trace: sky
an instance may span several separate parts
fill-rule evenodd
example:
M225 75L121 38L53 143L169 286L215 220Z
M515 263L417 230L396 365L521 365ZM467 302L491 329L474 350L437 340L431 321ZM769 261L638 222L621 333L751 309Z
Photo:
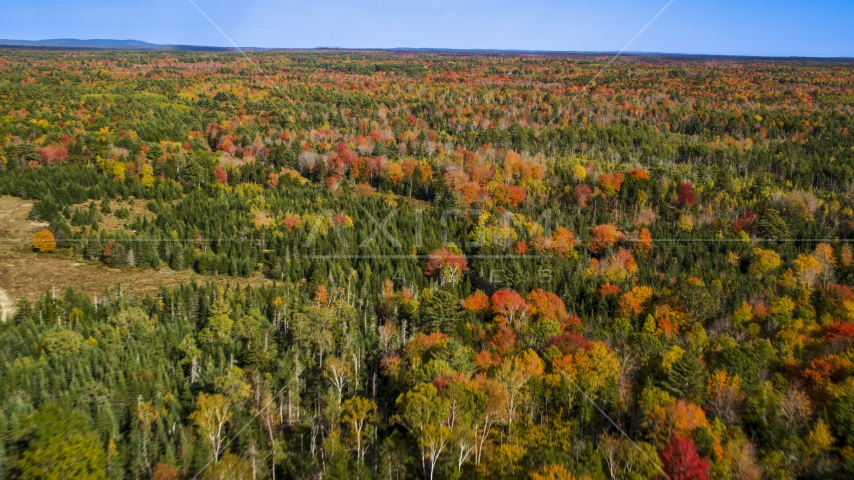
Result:
M617 52L628 46L627 51L735 55L838 57L854 57L854 0L672 0L633 0L367 0L353 1L331 0L0 0L0 38L27 40L61 38L96 39L133 39L162 44L232 46L226 36L240 46L296 48L334 47L343 48L435 48ZM218 30L199 10L203 11L219 28Z

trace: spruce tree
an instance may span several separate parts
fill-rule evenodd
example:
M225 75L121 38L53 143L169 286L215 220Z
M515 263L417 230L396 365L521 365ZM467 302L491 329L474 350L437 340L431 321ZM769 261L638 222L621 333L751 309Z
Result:
M674 363L672 369L664 371L662 379L660 383L662 389L679 398L690 397L698 395L702 392L704 384L704 373L702 365L694 354L690 352L686 352L679 360Z
M422 328L434 332L448 333L462 316L462 308L459 299L451 292L445 289L441 289L432 294L424 300L424 310L421 317Z
M769 239L783 239L788 237L789 231L786 222L781 215L776 209L770 208L761 214L761 215L756 225L757 229L757 232L761 237Z

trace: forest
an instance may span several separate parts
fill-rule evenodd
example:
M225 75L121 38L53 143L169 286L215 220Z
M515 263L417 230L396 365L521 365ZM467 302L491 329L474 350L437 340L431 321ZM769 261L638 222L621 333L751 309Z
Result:
M0 194L32 203L28 219L41 227L25 244L28 255L125 271L184 272L235 279L230 282L194 281L140 294L131 283L104 285L101 293L89 296L72 287L16 298L14 311L0 328L0 478L21 479L600 479L736 480L852 478L854 469L854 62L642 55L619 58L590 55L328 50L251 52L46 50L0 49Z

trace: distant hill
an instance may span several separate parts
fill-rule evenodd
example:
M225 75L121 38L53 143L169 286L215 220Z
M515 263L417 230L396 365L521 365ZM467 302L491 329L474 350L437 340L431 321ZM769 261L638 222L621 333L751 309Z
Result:
M27 40L0 39L0 48L67 49L127 50L192 51L211 51L218 52L237 51L238 48L195 45L181 45L157 44L131 39L122 40L110 39L63 39ZM313 48L282 48L240 47L239 50L250 52L265 51L304 51L308 50L341 52L376 51L473 55L534 55L582 57L617 54L613 51L567 51L487 49L422 48L405 47L372 49L368 48L319 47ZM727 55L685 54L679 53L626 51L621 56L665 57L675 59L730 60L797 60L822 62L853 61L850 57L831 58L811 57L774 57Z
M84 40L78 39L51 39L31 41L27 40L0 39L0 47L50 48L93 49L128 50L194 50L225 51L234 50L233 48L204 46L176 45L167 45L155 44L137 40L91 39ZM259 50L252 48L248 48L245 50Z

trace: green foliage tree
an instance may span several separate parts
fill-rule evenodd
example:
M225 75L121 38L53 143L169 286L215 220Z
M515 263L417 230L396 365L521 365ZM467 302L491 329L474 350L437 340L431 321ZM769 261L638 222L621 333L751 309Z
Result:
M62 409L54 405L48 405L24 420L24 434L22 439L26 441L27 447L21 457L18 467L20 478L53 480L64 479L106 479L106 455L98 437L89 430L85 419L79 412Z
M677 398L682 398L686 397L693 398L702 393L705 385L705 374L702 366L696 356L690 352L685 352L681 358L674 363L672 369L663 371L662 378L660 384L661 388Z

